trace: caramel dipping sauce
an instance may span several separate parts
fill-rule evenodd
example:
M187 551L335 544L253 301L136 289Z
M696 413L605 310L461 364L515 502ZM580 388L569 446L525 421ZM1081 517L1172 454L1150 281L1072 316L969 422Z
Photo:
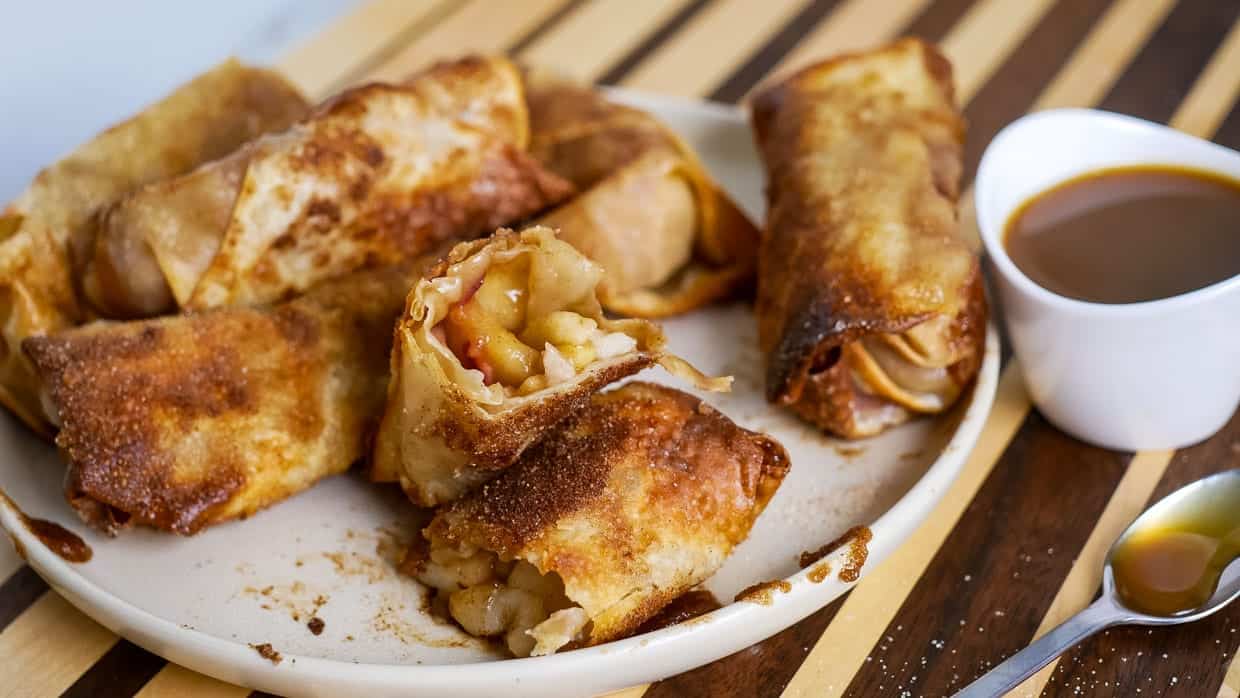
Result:
M1121 542L1113 554L1111 564L1117 591L1125 606L1133 610L1157 616L1170 616L1194 610L1207 602L1214 591L1222 572L1240 553L1240 486L1234 485L1209 492L1199 508L1193 511L1168 514L1131 534Z
M1240 274L1240 182L1209 172L1169 166L1146 165L1094 171L1064 182L1024 203L1008 221L1003 243L1014 264L1035 283L1059 295L1088 302L1118 304L1158 300L1197 290Z

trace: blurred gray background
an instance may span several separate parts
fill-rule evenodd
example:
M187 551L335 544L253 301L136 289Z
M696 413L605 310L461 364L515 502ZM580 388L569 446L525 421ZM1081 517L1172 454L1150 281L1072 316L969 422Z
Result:
M268 63L345 12L355 0L217 0L213 2L169 0L0 0L4 36L0 46L0 207L16 195L37 171L98 131L138 110L189 78L231 54L252 62Z

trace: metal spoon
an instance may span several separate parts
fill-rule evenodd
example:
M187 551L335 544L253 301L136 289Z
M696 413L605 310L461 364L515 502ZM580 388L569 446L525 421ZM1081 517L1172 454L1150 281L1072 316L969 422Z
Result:
M1236 515L1231 536L1240 530L1240 467L1199 480L1180 489L1161 500L1135 520L1110 548L1103 571L1102 594L1094 603L1003 662L955 695L959 698L977 698L1000 696L1013 689L1061 654L1087 637L1110 627L1129 624L1155 626L1174 625L1193 622L1209 616L1240 596L1240 558L1234 557L1223 570L1213 594L1201 606L1171 615L1152 615L1127 608L1117 590L1112 563L1117 549L1135 533L1152 531L1159 522L1201 510L1205 501L1217 506L1220 497L1226 497Z

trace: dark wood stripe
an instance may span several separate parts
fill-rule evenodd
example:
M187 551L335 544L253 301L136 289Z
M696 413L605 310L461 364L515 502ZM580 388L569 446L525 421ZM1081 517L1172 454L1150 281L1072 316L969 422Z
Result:
M738 101L806 36L818 26L835 7L839 0L813 0L775 34L770 41L749 58L709 94L710 100L733 103Z
M49 589L47 584L29 565L24 565L11 575L0 587L0 631L3 631L6 627Z
M764 641L710 664L652 685L642 698L708 698L720 696L750 696L756 698L777 698L789 682L842 604L844 596L807 618Z
M977 0L935 0L919 15L908 26L903 33L912 36L917 36L930 41L939 42Z
M1240 14L1240 3L1235 0L1181 0L1156 31L1101 104L1102 109L1140 116L1147 119L1164 122L1170 118L1215 50Z
M694 16L713 1L711 0L695 0L683 8L647 37L605 73L598 81L603 84L617 84L655 49L674 35Z
M1213 697L1218 694L1228 667L1240 646L1240 606L1233 605L1210 618L1190 625L1153 629L1134 627L1116 628L1086 641L1063 656L1043 696L1096 695ZM1224 429L1204 443L1177 453L1151 497L1154 502L1183 486L1215 472L1240 467L1240 415L1239 411Z
M261 691L254 691L249 694L248 698L282 698L274 694L269 693Z
M443 0L435 6L433 10L415 21L361 60L346 75L331 86L326 92L331 94L356 81L404 49L415 39L460 9L465 4L457 0Z
M589 0L572 0L550 15L536 27L516 41L509 47L507 52L514 55L528 47L561 21L587 2Z
M1022 647L1035 631L1121 477L1132 455L1086 447L1055 429L1036 412L1031 413L954 528L849 686L848 695L948 695Z
M1228 116L1220 126L1214 138L1215 142L1232 149L1240 150L1240 103L1237 103L1232 109Z
M1059 0L1017 47L1000 68L975 95L964 112L969 126L965 152L965 183L971 182L984 149L998 132L1015 118L1032 107L1039 94L1055 75L1102 14L1112 4L1112 0Z
M62 698L128 698L137 692L167 664L165 660L124 639L120 639L117 643L83 674L62 694Z

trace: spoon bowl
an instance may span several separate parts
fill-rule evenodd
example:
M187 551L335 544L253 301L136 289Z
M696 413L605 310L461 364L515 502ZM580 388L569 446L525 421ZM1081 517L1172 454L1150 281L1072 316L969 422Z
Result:
M1004 695L1065 651L1087 637L1107 628L1122 625L1166 626L1194 622L1217 612L1240 596L1240 468L1233 468L1199 480L1172 493L1148 509L1129 525L1108 552L1102 575L1102 594L1094 603L1000 664L957 694L957 698L976 698ZM1210 537L1220 541L1206 567L1219 569L1217 579L1202 581L1213 582L1209 596L1202 603L1164 614L1156 614L1130 607L1117 577L1115 561L1125 548L1159 532L1196 532L1205 527Z

